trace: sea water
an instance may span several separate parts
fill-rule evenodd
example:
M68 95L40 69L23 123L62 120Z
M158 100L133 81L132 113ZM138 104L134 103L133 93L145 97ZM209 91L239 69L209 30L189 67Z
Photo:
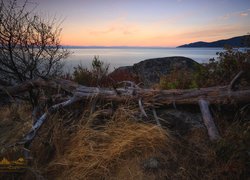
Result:
M139 62L146 59L163 57L178 56L182 56L190 58L200 63L205 63L209 61L209 59L214 58L216 59L219 56L215 53L224 51L223 48L138 48L134 47L128 48L130 47L112 48L88 48L84 47L80 48L68 48L72 54L66 59L66 63L65 70L68 72L72 72L73 68L79 64L85 67L89 68L94 57L95 56L99 56L99 59L105 63L110 65L110 72L116 68L123 66L129 66Z

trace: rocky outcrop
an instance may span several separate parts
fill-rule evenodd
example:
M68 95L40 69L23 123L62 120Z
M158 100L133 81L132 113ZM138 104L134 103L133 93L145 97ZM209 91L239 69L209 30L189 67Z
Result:
M152 59L145 60L133 65L134 70L138 76L141 81L147 86L150 86L154 84L159 83L160 79L161 76L169 74L172 70L177 69L184 69L188 70L193 71L198 63L193 60L189 58L178 56L174 57L168 57Z
M110 74L114 79L119 80L118 76L119 77L123 76L127 78L124 80L137 80L140 82L144 83L145 86L148 87L153 85L159 83L160 79L161 76L169 74L172 70L177 69L184 69L188 71L194 71L197 66L199 66L199 64L195 61L189 58L178 56L176 56L172 57L168 57L149 59L140 62L135 64L132 66L120 67Z

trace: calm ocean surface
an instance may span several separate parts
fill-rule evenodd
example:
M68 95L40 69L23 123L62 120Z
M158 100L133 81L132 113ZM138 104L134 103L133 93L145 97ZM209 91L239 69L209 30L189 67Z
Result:
M223 48L68 48L73 53L66 61L67 66L65 67L67 72L72 72L73 67L79 65L77 64L82 64L83 66L90 67L92 60L95 55L99 56L100 60L104 61L106 63L110 64L110 71L121 66L128 66L146 59L153 58L173 56L184 56L192 59L200 63L205 63L211 58L217 58L216 52L220 52L223 51Z

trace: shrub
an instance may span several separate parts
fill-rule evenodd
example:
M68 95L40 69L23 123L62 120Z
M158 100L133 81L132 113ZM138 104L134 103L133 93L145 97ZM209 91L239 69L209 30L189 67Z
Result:
M244 71L245 74L243 78L240 83L242 85L250 85L249 78L250 80L250 50L246 49L247 50L234 49L230 47L226 47L226 51L217 53L218 57L218 60L212 59L209 60L209 63L204 64L201 66L197 66L195 72L191 72L184 69L175 69L168 75L161 77L160 82L160 88L165 89L183 89L196 88L213 86L224 85L228 85L233 78L241 71Z
M76 67L74 67L74 73L73 71L74 81L75 81L80 84L84 85L88 85L92 84L92 77L91 77L92 75L90 71L85 67L80 64L81 65L79 65Z
M225 50L227 51L217 53L219 56L217 61L214 59L210 59L209 63L208 64L204 64L203 66L199 68L194 76L195 80L199 87L203 87L221 85L225 85L229 84L232 79L241 71L245 71L245 82L244 81L243 79L242 84L243 82L246 83L246 79L249 79L250 75L249 73L250 65L250 52L249 50L245 50L243 51L238 49L234 49L229 47Z
M79 65L76 67L74 67L73 78L77 83L88 86L105 86L103 85L107 84L107 76L109 68L109 64L106 64L99 59L99 56L94 56L92 63L91 69L89 69L81 65Z
M196 88L197 86L196 82L195 82L193 77L193 73L185 69L174 69L170 74L163 76L160 79L160 88L163 89L183 89Z

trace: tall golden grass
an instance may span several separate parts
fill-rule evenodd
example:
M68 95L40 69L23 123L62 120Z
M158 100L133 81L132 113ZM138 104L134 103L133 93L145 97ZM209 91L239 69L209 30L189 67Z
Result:
M49 164L48 169L49 173L53 173L60 174L59 178L78 179L106 179L118 177L117 173L121 170L126 162L134 162L130 165L137 169L137 171L135 171L129 167L122 171L127 171L127 173L120 173L127 176L119 178L142 178L144 174L142 169L139 168L144 160L168 150L168 145L170 141L170 135L164 130L152 124L148 124L140 123L130 119L131 117L123 109L119 109L110 121L100 130L95 130L85 126L81 127L71 140L69 141L64 153ZM173 153L169 151L169 153Z
M32 126L31 108L29 105L23 104L17 105L19 104L13 104L13 105L2 107L0 109L0 150L6 146L13 144L19 139L26 133L27 133Z
M219 128L221 131L223 139L215 143L209 142L205 129L194 129L182 137L178 136L166 128L163 129L151 123L145 123L143 119L138 118L134 107L126 105L118 108L114 113L104 117L102 115L102 111L97 111L92 114L86 110L78 117L72 116L72 110L62 110L49 118L39 132L30 149L33 159L30 166L25 173L15 177L26 179L30 179L43 177L47 179L201 179L243 179L247 177L247 150L249 146L250 138L250 133L249 122L242 124L238 122L231 122L227 120L223 120L221 116L214 117L220 119ZM31 111L29 106L12 106L0 108L0 114L2 118L0 122L0 140L2 146L17 141L28 131L32 124ZM157 162L155 167L149 165L152 159ZM10 152L8 157L13 157Z

